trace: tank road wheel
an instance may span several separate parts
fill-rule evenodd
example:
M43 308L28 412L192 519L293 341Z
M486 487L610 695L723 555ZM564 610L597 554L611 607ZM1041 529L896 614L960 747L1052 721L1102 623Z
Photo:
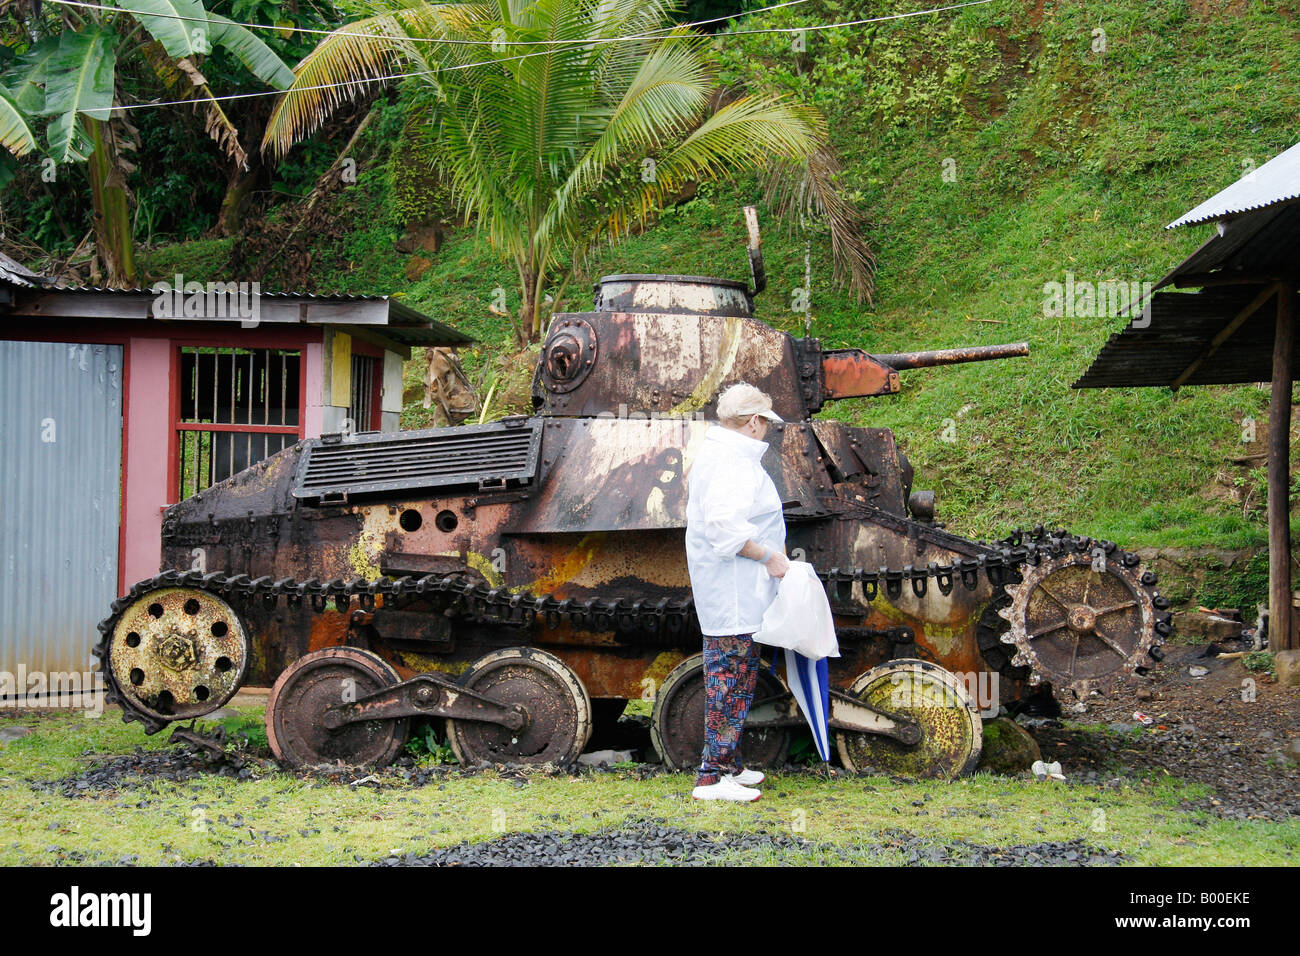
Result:
M907 778L951 779L970 773L977 764L982 744L982 721L963 684L955 675L930 662L914 659L899 659L882 664L859 676L845 691L876 711L917 721L921 728L921 742L913 747L879 734L836 731L837 750L845 768L858 773L872 769Z
M268 742L277 760L292 767L339 762L352 766L385 765L397 756L408 736L408 718L348 723L333 731L325 727L321 718L329 708L359 699L399 682L399 676L389 664L373 652L338 645L306 654L284 671L276 681L269 696L265 718Z
M486 763L552 764L558 766L570 765L582 752L592 732L592 704L584 686L569 667L552 654L532 647L517 647L498 650L479 658L462 676L461 685L496 702L521 709L527 720L518 732L489 722L446 719L447 740L461 765L471 767Z
M113 630L107 656L110 674L124 705L160 722L155 730L169 722L203 716L221 707L234 696L245 676L249 654L246 631L236 612L223 599L202 590L183 588L165 588L146 593L124 611Z
M1096 563L1088 554L1073 553L1024 569L1022 583L1006 588L1012 599L1011 606L998 613L1010 623L1010 631L1001 641L1015 646L1013 664L1032 667L1031 685L1047 680L1060 690L1071 690L1081 698L1086 696L1090 685L1130 672L1148 662L1147 656L1160 640L1157 630L1155 601L1136 568L1126 568L1119 558Z
M699 767L703 750L706 693L702 652L686 659L672 671L657 692L652 714L651 733L652 744L667 768L674 770L693 770ZM761 729L747 728L742 737L740 752L746 767L781 767L788 755L789 733L784 727ZM785 688L766 670L759 670L754 702L785 694Z

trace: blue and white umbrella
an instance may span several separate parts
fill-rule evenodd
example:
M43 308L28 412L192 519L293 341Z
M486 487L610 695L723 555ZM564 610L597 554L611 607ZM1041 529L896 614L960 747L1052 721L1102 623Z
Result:
M829 691L830 687L827 658L812 659L786 647L785 656L787 684L809 724L819 754L824 761L830 761L829 727Z

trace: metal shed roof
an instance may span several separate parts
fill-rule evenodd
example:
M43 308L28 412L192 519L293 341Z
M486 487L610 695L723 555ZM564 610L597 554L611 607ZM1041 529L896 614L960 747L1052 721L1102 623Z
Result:
M1111 336L1086 373L1072 387L1094 387L1210 385L1269 381L1273 374L1272 350L1275 330L1278 282L1300 278L1300 201L1300 145L1296 145L1193 210L1169 226L1219 219L1217 233L1163 278L1155 287L1200 288L1196 293L1158 292L1151 297L1150 320L1136 320L1123 330ZM1292 370L1300 370L1300 350L1293 357Z
M371 295L258 292L259 323L326 325L347 331L357 329L392 340L401 349L416 345L461 346L472 344L475 339L388 296ZM83 287L75 288L15 288L12 304L0 316L57 319L104 320L191 321L195 319L158 317L153 307L161 294L153 289L113 289ZM242 319L233 305L220 316L202 316L203 321L238 322ZM8 280L0 273L0 285Z
M1221 286L1194 293L1164 292L1152 296L1149 326L1140 327L1142 320L1136 320L1121 332L1112 335L1087 372L1072 387L1081 388L1205 385L1268 381L1272 376L1272 351L1275 322L1275 309L1262 303L1229 334L1219 338L1236 317L1261 296L1272 298L1271 286L1263 292L1256 286ZM1300 341L1298 337L1293 368L1300 370Z
M1297 144L1246 175L1165 227L1171 229L1184 225L1210 221L1265 208L1276 204L1300 199L1300 144Z
M0 282L14 286L26 288L30 288L45 284L47 280L23 266L18 262L0 251Z
M1172 284L1181 287L1196 287L1213 277L1220 282L1229 276L1244 277L1281 277L1300 274L1300 202L1272 206L1220 224L1219 231L1157 283L1156 288L1162 288Z

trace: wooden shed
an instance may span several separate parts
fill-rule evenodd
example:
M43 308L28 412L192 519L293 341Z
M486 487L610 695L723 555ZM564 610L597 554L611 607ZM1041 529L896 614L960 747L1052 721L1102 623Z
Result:
M1289 487L1289 442L1292 384L1300 367L1300 343L1293 332L1300 274L1300 148L1297 144L1171 223L1166 228L1215 223L1215 234L1156 285L1156 290L1145 313L1112 337L1074 387L1180 386L1271 382L1268 464L1268 509L1270 562L1270 646L1274 651L1300 648L1292 607Z

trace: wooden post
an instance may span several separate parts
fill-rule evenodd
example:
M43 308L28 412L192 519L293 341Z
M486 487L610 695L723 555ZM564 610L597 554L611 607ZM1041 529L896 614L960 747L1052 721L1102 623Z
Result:
M1277 309L1269 426L1268 491L1269 555L1269 646L1272 651L1297 648L1296 636L1293 631L1291 609L1289 473L1289 434L1291 415L1294 286L1290 283L1278 283L1277 288Z

